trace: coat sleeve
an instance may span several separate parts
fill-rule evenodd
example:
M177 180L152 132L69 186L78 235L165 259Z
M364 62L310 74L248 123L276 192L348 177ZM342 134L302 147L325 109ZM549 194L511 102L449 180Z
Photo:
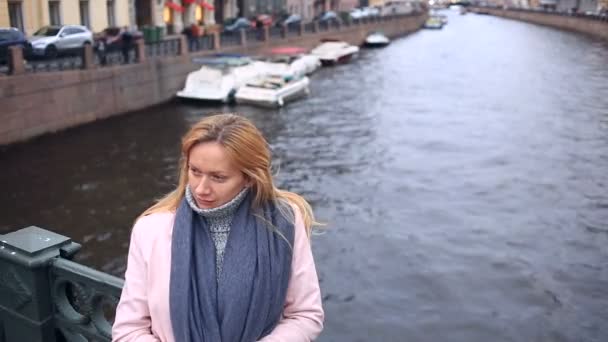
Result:
M147 292L147 261L142 248L145 244L146 217L138 220L133 228L129 248L127 266L124 285L119 303L116 309L115 321L112 330L112 341L119 342L155 342L160 341L151 331L151 321L148 303Z
M295 226L294 249L292 261L292 272L290 277L282 319L271 333L263 338L258 342L307 342L315 340L323 329L324 314L319 283L317 275L310 243L299 210L295 209Z

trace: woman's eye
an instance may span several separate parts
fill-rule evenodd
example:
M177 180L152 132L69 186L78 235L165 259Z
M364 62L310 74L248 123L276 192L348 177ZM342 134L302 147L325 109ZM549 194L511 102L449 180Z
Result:
M222 176L213 176L213 178L217 181L218 181L222 182L226 180L226 177Z

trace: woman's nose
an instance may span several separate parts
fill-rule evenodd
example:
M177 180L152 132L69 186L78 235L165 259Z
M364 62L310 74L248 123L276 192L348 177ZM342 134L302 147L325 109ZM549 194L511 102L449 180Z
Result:
M209 181L208 177L204 176L202 177L201 177L198 185L196 188L196 192L200 194L207 194L210 192Z

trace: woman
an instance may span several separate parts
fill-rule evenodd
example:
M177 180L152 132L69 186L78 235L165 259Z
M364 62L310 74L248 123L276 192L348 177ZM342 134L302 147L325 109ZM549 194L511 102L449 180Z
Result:
M318 280L309 241L311 227L314 223L313 213L307 202L300 195L274 188L270 166L271 157L266 141L251 121L236 115L224 114L208 117L195 124L183 138L178 187L143 213L133 227L124 287L117 309L113 329L113 341L219 342L286 341L293 342L314 340L322 330L324 317Z

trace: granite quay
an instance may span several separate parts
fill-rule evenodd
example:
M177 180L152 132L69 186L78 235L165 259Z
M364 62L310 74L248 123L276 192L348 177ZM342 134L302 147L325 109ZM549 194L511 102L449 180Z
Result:
M171 36L159 43L150 45L139 42L135 49L136 63L109 67L100 67L95 63L92 49L88 45L82 54L82 62L73 64L81 66L76 70L54 71L32 73L32 69L25 68L21 52L18 48L11 50L10 75L0 78L0 98L3 108L0 119L4 123L0 128L0 146L26 140L33 137L120 114L141 109L169 101L183 85L187 74L197 68L190 58L216 53L229 53L260 54L272 46L295 45L306 48L312 48L325 38L335 38L359 45L370 31L381 30L391 37L402 36L419 29L427 17L428 13L413 13L408 15L386 16L349 22L340 26L332 26L313 24L301 25L298 30L265 28L261 35L251 35L243 31L235 35L228 35L217 32L200 38L199 44L189 47L184 36Z
M590 35L604 40L608 41L608 17L604 16L583 14L581 13L566 13L540 9L529 9L506 7L491 7L470 7L470 11L482 14L487 14L505 18L527 22Z

